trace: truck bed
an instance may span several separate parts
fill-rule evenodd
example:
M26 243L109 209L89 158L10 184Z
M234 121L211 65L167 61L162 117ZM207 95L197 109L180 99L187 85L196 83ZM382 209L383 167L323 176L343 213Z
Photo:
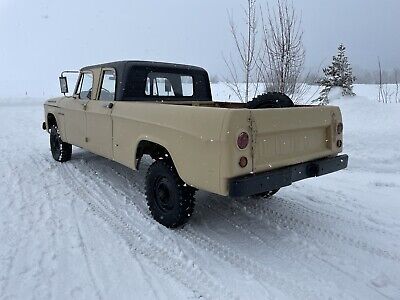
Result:
M134 140L133 132L151 134L159 137L158 142L166 147L171 153L181 177L187 182L199 188L225 195L228 195L228 182L233 178L252 174L256 174L326 157L334 157L343 150L337 146L337 140L342 140L342 135L335 134L337 125L341 120L341 114L338 107L328 106L299 106L284 108L248 109L244 103L212 102L206 101L124 102L117 103L112 114L115 134L114 142L120 146L114 148L114 159L123 162L127 160L134 145L124 145L127 138ZM248 132L251 144L242 151L236 146L238 135L242 132ZM240 167L238 163L241 157L247 157L248 163L246 167ZM121 128L133 128L129 133ZM181 106L178 110L177 105Z

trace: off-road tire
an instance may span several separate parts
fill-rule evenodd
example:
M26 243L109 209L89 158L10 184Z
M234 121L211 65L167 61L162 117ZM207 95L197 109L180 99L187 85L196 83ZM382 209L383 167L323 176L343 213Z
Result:
M294 107L294 104L292 100L286 95L282 93L274 92L268 92L270 93L263 94L258 96L251 101L247 103L247 108L252 109L273 108L281 108Z
M195 203L194 195L196 190L193 188L186 185L179 176L172 163L164 160L157 160L149 167L146 177L146 195L148 207L154 219L161 224L168 228L176 228L185 224L193 214Z
M72 145L68 143L63 142L60 135L57 125L52 125L50 129L50 146L53 158L57 161L60 162L65 162L70 160L71 159L72 151Z

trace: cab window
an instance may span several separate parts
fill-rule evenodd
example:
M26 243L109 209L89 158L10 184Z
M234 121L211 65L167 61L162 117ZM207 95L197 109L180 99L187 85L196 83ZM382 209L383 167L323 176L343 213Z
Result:
M116 80L115 71L113 70L107 70L103 71L100 95L99 96L99 100L106 101L111 101L115 100L115 92Z
M170 73L164 73L150 72L147 76L146 80L145 93L146 96L167 97L193 97L193 80L192 76L182 74Z
M91 99L92 90L93 86L93 77L92 73L86 72L87 73L82 73L80 77L80 81L78 86L77 89L76 94L78 94L80 100L81 99Z
M171 83L168 78L162 77L157 77L152 80L151 80L148 76L146 80L146 84L145 95L147 96L151 95L152 96L175 96L175 94ZM150 86L152 81L152 87Z

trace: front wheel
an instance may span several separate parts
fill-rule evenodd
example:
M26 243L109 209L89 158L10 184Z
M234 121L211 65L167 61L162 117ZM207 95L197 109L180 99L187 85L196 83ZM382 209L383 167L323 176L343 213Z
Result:
M72 145L68 143L63 142L60 135L57 125L52 125L50 129L50 146L53 158L57 161L60 162L65 162L70 160L71 159L72 149Z
M188 221L194 210L195 201L194 200L195 189L186 185L179 176L172 164L162 160L160 160L153 163L149 169L146 178L146 196L149 209L154 219L161 224L169 228L176 228L184 224Z

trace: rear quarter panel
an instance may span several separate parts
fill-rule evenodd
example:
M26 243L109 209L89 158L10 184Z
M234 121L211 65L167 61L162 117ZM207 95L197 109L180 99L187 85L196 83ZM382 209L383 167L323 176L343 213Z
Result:
M113 123L113 138L114 158L113 159L135 170L135 159L137 147L140 141L145 140L159 144L168 150L180 176L186 183L197 188L216 193L220 193L220 168L221 150L224 143L221 139L222 126L226 110L206 107L202 107L143 102L121 102L116 103L112 113Z

